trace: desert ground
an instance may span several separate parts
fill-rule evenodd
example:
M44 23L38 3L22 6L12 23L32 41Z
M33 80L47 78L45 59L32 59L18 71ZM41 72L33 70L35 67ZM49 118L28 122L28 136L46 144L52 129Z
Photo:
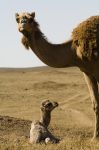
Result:
M3 69L5 68L0 69L0 150L53 150L51 149L58 150L99 150L99 141L90 142L93 135L94 127L94 112L93 112L89 95L88 89L84 80L83 73L82 75L81 71L77 68L57 69L48 67L37 67L39 68L16 69ZM40 105L42 101L47 99L56 101L59 103L59 107L55 109L52 113L52 119L50 124L49 129L56 137L60 138L60 144L30 144L29 141L29 133L31 122L40 118Z

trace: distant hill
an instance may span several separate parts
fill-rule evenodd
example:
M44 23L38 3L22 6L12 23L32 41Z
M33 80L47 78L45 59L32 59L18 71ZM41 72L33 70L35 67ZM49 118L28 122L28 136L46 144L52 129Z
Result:
M2 67L0 68L0 72L7 72L5 71L9 72L12 71L10 72L15 71L31 71L36 70L34 71L38 70L37 71L49 69L51 67L45 66L41 66L39 67L33 67L19 68L12 68Z

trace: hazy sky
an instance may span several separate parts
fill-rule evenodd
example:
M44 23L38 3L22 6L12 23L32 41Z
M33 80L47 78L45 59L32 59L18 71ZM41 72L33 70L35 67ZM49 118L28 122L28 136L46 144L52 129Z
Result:
M44 65L35 55L31 50L27 51L23 46L20 41L22 35L18 32L17 27L17 25L15 19L15 13L17 12L21 12L25 11L27 12L31 12L35 11L36 15L36 20L39 22L41 30L52 43L60 43L70 39L73 28L82 21L91 16L95 15L99 15L99 1L97 0L3 0L0 5L0 34L0 67L31 67Z

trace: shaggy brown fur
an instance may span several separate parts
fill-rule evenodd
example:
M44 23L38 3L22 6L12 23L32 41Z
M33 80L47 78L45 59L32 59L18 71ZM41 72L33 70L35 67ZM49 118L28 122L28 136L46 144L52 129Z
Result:
M24 45L26 49L29 49L29 44L28 39L24 36L23 36L21 41L23 45Z
M99 57L99 51L96 50L99 48L99 37L98 39L99 33L99 16L95 16L91 17L85 21L79 24L78 27L76 27L73 31L73 44L74 48L77 48L79 46L81 47L79 48L82 58L87 58L89 60L95 59L95 58Z

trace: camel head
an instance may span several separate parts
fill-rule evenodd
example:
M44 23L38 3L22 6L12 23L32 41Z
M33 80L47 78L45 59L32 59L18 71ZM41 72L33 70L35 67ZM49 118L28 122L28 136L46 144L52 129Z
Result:
M38 24L35 20L35 12L30 13L26 12L22 12L24 13L16 13L15 16L18 26L19 33L20 31L23 35L22 40L21 41L23 45L24 45L26 49L29 49L30 45L29 44L29 39L30 39L33 37L31 36L35 34L33 33L38 33L39 29L39 25ZM33 50L33 47L32 48Z
M24 12L23 13L19 13L21 14L17 13L15 14L16 20L18 24L18 28L19 32L24 33L22 34L26 33L30 33L36 30L37 28L37 24L34 19L35 17L35 12L30 13Z
M58 103L53 101L47 100L46 100L42 102L41 107L41 111L46 112L51 112L54 108L58 107Z

